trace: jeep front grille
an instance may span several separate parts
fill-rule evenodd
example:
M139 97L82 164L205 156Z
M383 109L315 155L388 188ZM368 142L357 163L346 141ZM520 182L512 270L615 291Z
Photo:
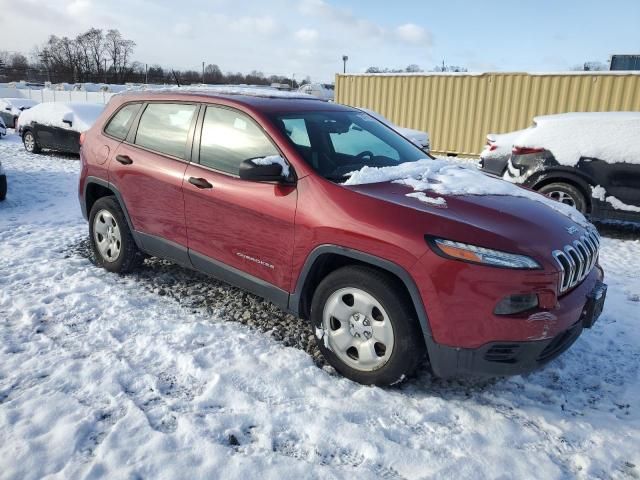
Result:
M552 254L560 269L560 293L564 293L578 284L587 277L597 262L600 243L600 237L596 230L590 230L585 234L571 244L565 246L561 249L552 251Z

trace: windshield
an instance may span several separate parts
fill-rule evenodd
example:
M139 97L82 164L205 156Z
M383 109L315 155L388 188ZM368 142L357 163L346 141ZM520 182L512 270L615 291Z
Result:
M327 179L338 182L344 182L348 177L348 173L359 170L366 166L373 167L395 166L403 163L416 161L430 156L426 153L388 127L364 112L332 111L309 112L305 111L274 115L275 124L286 134L297 150L312 168Z

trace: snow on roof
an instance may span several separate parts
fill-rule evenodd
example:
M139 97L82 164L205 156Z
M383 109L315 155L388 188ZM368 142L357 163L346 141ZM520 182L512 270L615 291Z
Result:
M27 98L19 97L15 97L11 98L0 98L0 105L4 109L7 107L12 107L12 109L20 109L24 107L31 107L39 103L38 102Z
M202 86L188 86L180 87L176 86L147 89L143 87L133 87L118 94L126 94L143 90L149 93L180 93L204 95L242 95L273 98L302 99L322 101L315 96L296 91L292 92L279 90L266 86L215 85L204 85Z
M609 163L631 163L640 164L640 112L591 112L585 113L578 112L572 113L535 117L535 126L525 130L515 140L513 144L521 147L544 148L550 151L558 163L568 166L575 166L581 158L596 158Z
M475 166L465 165L445 159L424 159L413 162L408 162L394 166L386 167L370 167L366 166L359 170L350 173L348 179L343 185L353 185L386 182L400 183L410 187L416 192L423 192L428 191L441 195L463 196L468 195L493 195L523 197L542 203L570 218L575 222L585 227L590 225L583 215L574 208L527 189L519 187L504 180L487 175L477 170ZM412 193L407 195L415 197Z
M83 132L89 129L95 122L104 109L105 105L101 104L85 103L59 103L48 102L39 104L32 108L23 112L19 120L21 127L33 121L41 124L59 127L79 132ZM67 120L71 121L71 127L63 121Z

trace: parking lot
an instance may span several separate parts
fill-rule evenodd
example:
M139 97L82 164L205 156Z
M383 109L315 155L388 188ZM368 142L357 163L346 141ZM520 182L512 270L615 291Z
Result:
M258 470L267 478L424 478L428 477L521 478L638 478L640 474L640 377L640 243L637 232L605 229L601 257L610 291L604 313L591 331L586 331L569 351L535 374L487 381L435 381L426 370L394 390L362 386L338 376L320 360L309 327L254 296L166 262L150 259L139 273L120 277L93 266L87 250L87 227L77 202L78 157L26 153L17 136L11 134L0 140L0 160L8 174L9 194L0 207L0 458L8 459L1 476L13 478L197 478L254 477Z

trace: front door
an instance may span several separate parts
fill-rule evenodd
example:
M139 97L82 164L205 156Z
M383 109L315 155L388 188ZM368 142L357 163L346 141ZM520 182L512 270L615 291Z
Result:
M204 271L224 269L229 270L236 276L255 283L267 282L266 290L274 285L281 293L287 291L290 285L297 192L295 186L241 180L238 176L240 164L243 160L280 154L261 127L246 114L226 107L207 106L200 135L199 164L192 163L187 167L184 178L184 198L189 249L192 263ZM251 289L251 285L241 282L243 287ZM253 292L261 294L260 287Z

